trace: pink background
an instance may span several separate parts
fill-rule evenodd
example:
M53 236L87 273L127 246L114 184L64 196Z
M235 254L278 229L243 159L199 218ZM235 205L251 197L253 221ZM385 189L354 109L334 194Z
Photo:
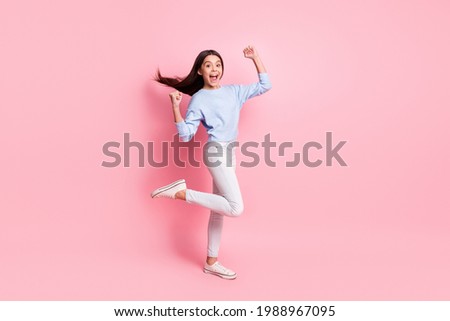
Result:
M253 1L42 1L10 1L0 6L0 103L1 107L0 300L450 300L449 138L450 68L448 1ZM206 168L138 167L136 153L130 167L102 168L102 145L109 141L123 142L123 132L142 143L169 141L175 132L168 95L171 90L150 81L158 65L166 75L185 75L199 51L213 47L224 57L225 73L221 83L250 83L257 79L253 64L243 57L242 50L247 44L255 44L269 72L274 88L263 96L250 100L242 110L239 140L261 142L267 132L276 142L292 141L297 152L310 140L325 144L325 132L332 131L334 142L347 141L340 153L349 166L285 168L286 158L273 156L278 167L238 168L246 209L239 219L226 219L220 260L240 274L233 283L201 273L206 250L206 229L209 210L176 201L150 199L150 190L184 176L191 188L209 191L212 185ZM196 140L206 141L205 131L201 129ZM323 158L323 150L310 155ZM183 115L189 99L183 101Z

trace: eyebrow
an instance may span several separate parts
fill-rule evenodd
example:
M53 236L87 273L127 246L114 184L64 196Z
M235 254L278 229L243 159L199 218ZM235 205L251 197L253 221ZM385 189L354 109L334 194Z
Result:
M209 61L206 61L202 64L210 63L214 63L212 62L208 60ZM221 63L221 60L219 59L215 62L217 63Z

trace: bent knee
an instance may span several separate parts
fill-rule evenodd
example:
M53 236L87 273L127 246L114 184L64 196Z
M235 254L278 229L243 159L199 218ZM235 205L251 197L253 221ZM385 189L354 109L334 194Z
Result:
M233 203L235 204L230 204L231 206L231 212L230 214L235 217L241 216L244 211L244 207L243 203Z

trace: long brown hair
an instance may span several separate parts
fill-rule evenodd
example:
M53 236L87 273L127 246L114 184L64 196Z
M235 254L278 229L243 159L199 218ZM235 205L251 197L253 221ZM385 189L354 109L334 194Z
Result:
M204 81L202 76L197 73L201 66L206 56L210 55L214 55L218 57L221 61L222 65L222 76L223 74L223 59L217 51L209 49L211 50L205 50L199 53L195 61L191 70L187 76L183 78L177 77L165 77L161 75L159 68L158 69L154 80L160 83L173 88L181 92L192 96L204 86Z

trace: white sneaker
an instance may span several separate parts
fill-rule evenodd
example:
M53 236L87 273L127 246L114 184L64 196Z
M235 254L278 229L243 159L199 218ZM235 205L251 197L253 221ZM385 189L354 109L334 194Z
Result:
M237 274L233 271L224 267L217 261L212 265L210 265L206 263L205 264L203 269L204 273L212 274L218 276L222 278L231 280L236 278Z
M167 198L175 199L175 196L178 191L185 190L186 188L186 183L184 179L181 179L165 186L159 188L155 190L151 193L151 197L154 198L164 197Z

